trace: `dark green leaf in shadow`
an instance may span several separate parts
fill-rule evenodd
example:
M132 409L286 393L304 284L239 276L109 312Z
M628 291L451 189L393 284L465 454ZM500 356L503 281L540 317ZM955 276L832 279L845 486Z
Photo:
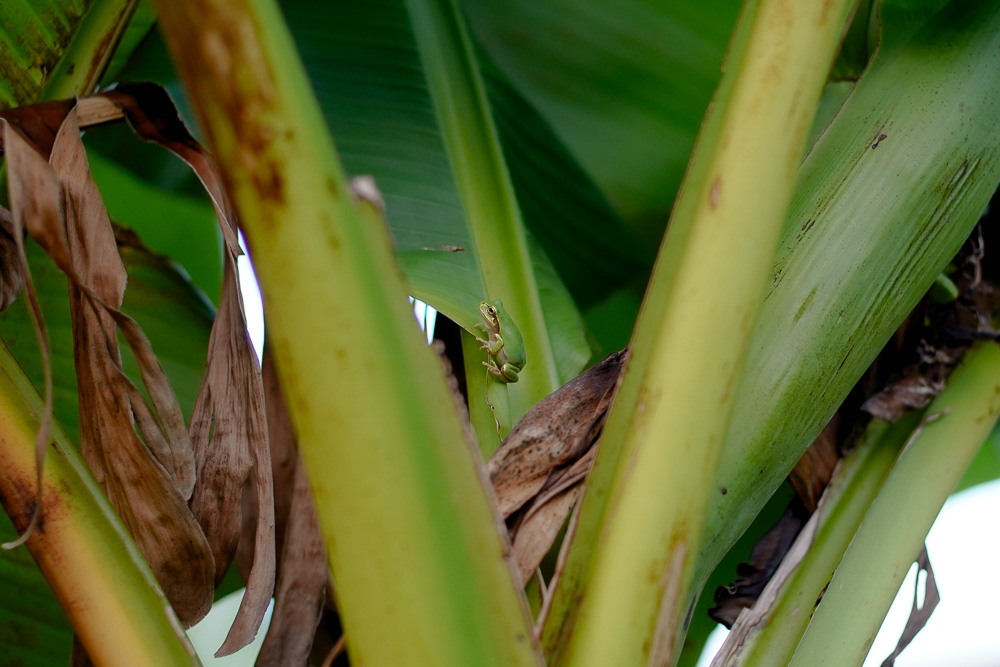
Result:
M102 88L118 80L118 76L124 66L130 59L133 53L148 36L154 28L156 16L151 4L146 0L140 0L106 69L102 83Z
M76 374L74 364L72 329L67 282L65 276L29 236L25 241L26 253L42 311L50 343L53 381L54 415L72 442L79 444L79 425ZM33 327L22 295L5 311L0 314L0 335L32 383L40 392L44 386L41 356Z
M870 42L870 22L874 15L873 8L875 4L873 0L859 0L855 8L853 18L844 37L839 54L831 70L830 81L857 80L867 65L874 50L875 44Z
M984 442L957 487L956 492L987 482L1000 478L1000 427L995 427Z
M206 198L194 198L181 194L167 192L146 182L111 160L93 151L89 156L91 171L102 193L111 218L135 231L152 252L168 256L185 269L194 284L214 301L219 298L222 276L222 238L211 203ZM131 140L137 143L143 143L133 136ZM169 156L175 163L180 161Z
M587 175L563 146L542 117L517 92L501 72L480 53L480 59L495 120L526 227L544 249L579 307L585 309L626 284L638 282L640 296L651 270L655 246L643 246L634 232L625 226Z
M39 667L62 667L67 665L73 641L73 631L51 589L25 546L16 549L0 551L0 664ZM4 514L0 519L0 542L14 541L18 536L9 518Z
M596 341L597 347L603 354L624 348L629 343L642 301L643 284L615 291L602 301L593 305L584 312L589 331Z
M135 245L123 246L118 247L129 276L129 281L122 309L139 323L148 337L158 358L174 389L186 420L189 420L200 386L206 359L210 331L214 316L214 309L203 294L197 290L172 261ZM124 369L135 384L141 387L138 367L128 347L123 344L122 351Z
M648 3L637 0L609 3L598 0L464 0L463 6L479 43L527 100L537 108L628 224L633 224L646 243L658 243L708 102L719 78L723 55L742 3L736 0L709 0L701 2Z

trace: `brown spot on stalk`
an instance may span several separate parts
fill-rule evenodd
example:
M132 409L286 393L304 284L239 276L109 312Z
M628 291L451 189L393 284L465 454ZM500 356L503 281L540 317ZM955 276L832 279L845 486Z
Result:
M711 186L709 196L709 201L710 207L712 210L716 210L721 201L722 191L722 184L721 177L716 177Z
M659 583L662 594L660 607L652 640L652 647L648 662L650 664L671 664L676 651L674 646L678 636L678 629L682 627L682 615L686 607L686 601L680 597L686 594L684 583L685 565L689 551L687 537L682 534L675 534L669 553L668 560L659 579ZM680 527L679 533L685 531L686 527Z

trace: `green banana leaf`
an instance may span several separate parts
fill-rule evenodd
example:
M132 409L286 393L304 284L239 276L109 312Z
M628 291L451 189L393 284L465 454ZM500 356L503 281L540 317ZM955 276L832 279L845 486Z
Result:
M704 113L720 76L720 66L742 2L736 0L672 3L635 0L608 3L597 0L553 0L538 2L515 0L464 0L462 4L475 35L489 56L548 121L619 212L648 243L658 244Z

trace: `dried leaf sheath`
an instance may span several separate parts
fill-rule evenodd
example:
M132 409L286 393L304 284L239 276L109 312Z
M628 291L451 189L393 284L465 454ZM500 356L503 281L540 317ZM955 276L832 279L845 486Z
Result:
M63 214L89 207L83 216L86 221L91 216L107 221L107 214L90 174L77 126L75 112L66 114L64 125L71 122L76 133L75 147L68 160L75 160L73 164L56 165L57 173L84 175L80 183L90 183L67 195L64 206L58 205L63 198L58 193L57 175L48 175L49 185L38 178L28 187L12 182L10 187L21 192L44 193L24 200L30 210L23 211L23 225L48 253L63 272L96 303L100 304L117 323L128 341L137 360L153 409L143 406L144 413L152 418L140 421L140 431L186 500L190 497L194 482L194 460L179 404L148 340L137 324L120 310L120 298L117 304L109 302L77 275L76 261L68 244ZM28 137L35 150L53 146L48 137L49 125L54 122L53 111L64 112L65 108L61 102L39 105L48 124L33 120L36 107L29 107L4 113L8 119L23 127L40 128L41 138ZM13 179L32 178L29 168ZM112 255L120 266L116 249ZM44 168L37 171L44 176Z
M262 368L267 407L269 438L274 469L277 533L280 549L274 614L256 664L260 667L307 664L316 631L323 614L327 583L329 576L324 546L304 466L300 460L290 420L278 382L272 356L265 346Z
M275 559L273 484L260 372L248 336L237 284L235 258L228 254L225 266L222 298L210 339L207 369L191 421L190 434L195 449L198 478L191 506L203 527L216 557L216 582L221 581L235 554L241 527L241 493L251 471L257 496L258 515L252 567L238 617L218 655L228 655L250 642L256 633L273 592Z
M13 224L13 218L9 211L0 207L0 311L4 310L11 305L20 292L25 282L25 277L14 236Z
M496 495L501 516L510 521L514 566L522 582L527 581L546 555L582 492L583 485L596 457L597 444L616 385L628 353L627 349L608 356L598 364L569 382L528 411L487 463L487 470Z

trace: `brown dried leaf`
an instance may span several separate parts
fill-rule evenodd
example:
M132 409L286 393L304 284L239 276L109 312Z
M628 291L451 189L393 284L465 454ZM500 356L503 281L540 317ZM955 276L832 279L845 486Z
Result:
M925 544L916 561L918 569L915 585L914 596L910 614L893 653L884 660L881 667L893 667L896 659L924 627L940 601L940 596ZM924 603L922 606L918 606L919 583L920 579L919 575L920 571L926 572Z
M894 423L904 416L910 410L925 407L943 388L943 383L932 383L928 378L921 376L908 376L891 383L878 393L872 396L862 405L862 409L872 415L887 422Z
M512 537L512 549L521 585L525 585L551 548L558 534L583 490L582 485L575 485L564 489L557 494L550 496L542 505L532 505L531 509L519 523Z
M262 365L262 375L275 494L275 539L278 546L286 545L286 532L295 499L297 470L301 466L294 433L291 421L278 379L273 355L265 343ZM279 555L277 564L279 573L283 570L282 560L283 556ZM310 503L309 511L314 513Z
M304 467L300 462L295 471L295 483L284 545L272 619L256 664L263 667L285 665L306 665L315 633L323 613L328 579L325 551Z
M837 413L798 461L789 475L789 479L803 505L808 513L815 511L821 496L832 476L840 457L837 442L837 434L841 416Z
M586 453L598 437L618 378L627 357L627 349L612 354L544 399L525 414L487 463L487 470L496 494L501 515L507 518L543 489L553 472L572 463Z
M560 469L552 474L541 491L522 510L510 531L513 555L522 583L526 583L551 548L559 532L583 491L583 485L596 459L597 447L592 447L570 466Z
M107 219L107 214L97 189L90 175L74 112L70 111L66 117L60 136L65 138L60 145L68 147L52 155L53 165L49 170L60 174L55 178L40 165L45 162L37 152L30 150L16 152L32 162L34 166L22 168L27 179L34 173L41 179L21 190L40 194L26 198L23 223L27 230L50 255L59 267L92 301L105 309L122 330L137 360L144 383L153 406L153 414L146 405L139 408L154 417L139 422L141 432L148 443L158 444L154 451L184 498L189 498L194 484L194 459L179 403L145 335L137 324L120 310L120 302L109 302L77 274L77 263L70 248L63 216L84 221ZM66 193L62 196L53 194L53 188L58 192L60 178ZM122 266L114 250L115 267ZM108 235L104 234L100 242L106 244ZM124 275L117 279L124 285ZM58 205L65 198L64 208ZM19 134L14 139L20 141Z
M278 383L272 355L265 342L262 366L272 470L274 480L275 534L278 547L278 584L275 594L275 604L268 631L257 660L257 665L306 665L316 630L322 617L329 575L321 536L304 469L300 462L290 418ZM243 500L242 534L236 556L237 564L241 572L251 572L257 524L257 497L249 485L244 487Z
M70 110L75 106L74 100L61 100L4 110L0 115L11 125L15 128L22 137L27 138L43 158L48 159L57 134Z
M12 304L23 288L25 283L25 265L22 261L14 235L14 221L10 211L0 206L0 311L4 310Z
M266 438L257 437L250 442L254 474L252 480L257 492L259 510L254 553L254 562L238 612L223 644L215 654L216 658L229 655L241 649L254 640L274 591L275 579L275 553L272 479ZM239 505L237 497L234 502L237 509Z
M145 556L182 621L191 624L206 613L212 601L212 560L205 539L165 469L152 459L136 433L132 417L131 395L134 389L121 370L113 311L120 306L125 284L125 272L119 258L107 214L88 169L75 117L70 111L51 145L51 166L16 133L5 134L14 215L48 247L69 276L81 410L81 447L83 454Z
M223 293L210 338L206 371L191 419L189 434L195 450L198 479L191 503L192 508L203 527L216 557L216 581L220 582L232 560L239 535L241 489L249 477L252 463L250 439L264 437L266 422L261 414L254 420L241 418L252 399L249 395L255 388L260 391L259 373L243 348L250 345L249 341L233 337L243 316L239 306L235 263L227 259L224 270Z
M98 95L112 101L122 110L135 133L144 140L161 145L172 152L189 165L202 182L212 200L217 212L227 248L236 255L241 254L237 238L237 225L234 210L225 192L213 159L190 134L177 112L176 107L165 90L157 84L149 83L127 84Z
M253 564L240 610L227 638L217 655L228 655L253 640L273 593L275 560L273 483L260 371L248 335L238 286L235 258L227 252L219 310L210 337L207 367L191 420L190 435L195 451L198 476L190 507L204 529L216 560L216 583L221 580L233 559L240 533L242 488L251 472L259 510L256 531Z
M199 477L190 503L209 540L216 562L216 582L221 580L232 561L239 538L242 487L253 470L252 488L256 492L258 509L253 562L245 594L234 624L217 655L228 655L249 643L256 634L273 592L275 560L273 486L260 373L247 331L242 301L238 288L235 258L241 253L237 240L237 225L234 210L223 188L213 159L188 132L167 93L156 84L135 84L100 94L120 107L137 136L161 145L185 161L200 178L215 206L227 248L222 293L217 317L211 334L206 372L189 428Z
M714 596L715 607L708 611L709 617L731 629L743 610L754 606L793 545L805 522L800 514L789 508L773 527L753 545L749 562L737 565L738 580L728 586L721 586L716 589Z
M87 126L127 117L136 133L173 151L194 169L213 199L227 245L225 287L210 344L208 368L190 428L186 430L175 398L146 339L137 325L119 310L125 275L116 253L107 252L107 214L88 172L72 101L39 104L5 114L42 154L34 161L48 167L43 157L59 145L56 135L64 138L63 148L52 160L70 175L59 182L43 169L26 170L23 191L31 193L26 205L44 210L21 212L28 229L73 282L79 364L89 364L80 381L81 395L98 394L87 382L100 381L115 390L107 397L87 396L88 425L91 432L84 440L96 438L102 427L122 428L133 421L164 468L148 461L156 470L146 470L137 457L146 451L130 427L132 438L116 445L127 450L121 461L137 470L121 488L107 493L125 503L139 488L169 474L202 522L218 561L213 565L210 553L207 564L221 578L231 559L239 527L239 491L253 469L252 485L259 507L252 572L240 611L220 653L229 653L250 642L257 630L273 591L275 554L272 482L259 371L246 331L242 302L236 284L235 258L239 253L236 219L211 158L187 132L167 94L159 86L148 84L120 88L88 99L80 105ZM152 406L146 405L121 371L113 322L119 326L136 355ZM94 460L95 477L108 485L120 471L92 441L84 446ZM60 203L73 224L99 220L98 232L84 227L67 235ZM192 603L181 599L178 614L191 616ZM201 576L181 576L177 580L200 585ZM174 508L182 524L192 515ZM193 556L183 556L178 562L190 568ZM195 459L200 477L197 487L194 483ZM149 541L134 533L141 547ZM159 556L143 550L151 561ZM76 258L83 249L86 261Z

